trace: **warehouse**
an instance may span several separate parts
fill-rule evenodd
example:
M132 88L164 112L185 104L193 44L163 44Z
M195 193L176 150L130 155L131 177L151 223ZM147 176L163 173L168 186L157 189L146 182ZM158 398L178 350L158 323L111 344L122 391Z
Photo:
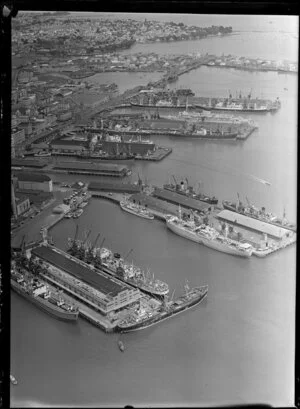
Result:
M129 171L128 167L123 165L109 164L105 163L105 164L86 162L61 162L53 167L54 169L61 170L66 170L70 174L82 174L91 175L108 176L123 177L127 175Z
M231 222L234 224L242 226L250 230L265 234L276 239L282 239L286 234L289 230L279 227L275 226L271 224L265 223L247 216L242 215L238 213L227 210L222 210L217 216L218 218L227 222Z
M44 174L29 173L23 172L22 173L18 173L17 177L18 179L18 188L21 190L41 191L49 193L53 192L53 186L52 181L50 177Z
M46 163L43 163L39 161L33 160L11 159L11 166L14 167L27 167L38 168L42 168L46 166Z
M81 297L81 301L83 297L88 305L93 304L102 314L106 314L112 311L116 311L124 307L137 301L141 296L140 291L122 282L117 280L98 270L96 271L83 264L76 261L67 254L49 247L41 246L32 250L31 254L58 268L62 273L49 270L48 273L54 279L62 284Z

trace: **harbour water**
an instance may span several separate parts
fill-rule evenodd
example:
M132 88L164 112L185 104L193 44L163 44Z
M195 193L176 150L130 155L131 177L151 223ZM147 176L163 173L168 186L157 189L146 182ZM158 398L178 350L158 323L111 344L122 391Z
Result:
M145 407L218 405L225 404L264 403L276 406L293 406L296 246L289 247L264 259L252 258L248 260L223 254L184 239L171 233L162 222L144 220L124 212L116 204L93 198L77 222L82 236L85 229L92 229L91 240L100 232L106 239L104 245L124 255L133 249L132 257L134 264L149 268L157 277L168 283L175 296L181 294L186 278L191 286L209 284L208 298L196 308L156 326L139 332L121 335L126 353L119 353L117 335L107 335L81 319L77 324L68 324L55 320L13 293L11 309L11 371L19 381L18 386L11 388L12 406L124 406L128 404ZM235 70L202 68L181 76L174 86L191 87L197 94L226 96L229 90L247 92L252 89L253 96L275 99L278 95L283 106L276 114L250 115L260 126L245 142L228 143L154 137L156 143L173 148L173 153L159 163L138 162L134 164L132 180L137 180L137 172L150 183L162 185L174 174L176 178L187 177L192 185L202 181L204 191L215 195L220 199L236 199L238 191L243 201L247 196L252 203L281 215L285 208L288 220L296 221L297 100L298 79L296 75L279 75L275 73L251 73ZM57 247L66 248L68 237L75 234L74 220L65 219L50 231ZM261 43L250 41L253 55L269 49L268 35L262 35ZM276 17L265 17L264 23L257 26L262 29L279 24L278 30L286 30L286 23L281 27ZM221 39L229 50L237 40L235 35ZM276 59L295 59L295 50L288 55L282 54L277 50ZM253 24L245 27L243 36L252 36ZM74 180L74 176L57 176L53 180ZM188 16L182 17L180 21L193 25ZM163 44L154 44L149 47L154 52ZM203 41L213 44L219 39L210 38ZM185 52L187 43L183 42L181 52ZM228 25L235 25L227 15ZM234 54L247 55L238 49ZM219 23L216 17L211 24Z

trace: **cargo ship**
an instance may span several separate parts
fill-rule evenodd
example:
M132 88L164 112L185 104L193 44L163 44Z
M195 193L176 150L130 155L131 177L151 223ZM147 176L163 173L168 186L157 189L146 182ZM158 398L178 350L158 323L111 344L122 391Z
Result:
M168 294L169 288L167 284L157 279L155 279L153 274L151 275L149 271L145 274L142 269L133 265L133 263L130 264L125 261L131 252L123 259L119 253L114 253L110 250L104 247L96 248L88 248L83 241L68 238L69 246L68 253L77 258L117 278L122 281L147 293L156 296L162 296Z
M250 244L237 241L222 235L215 229L205 224L195 222L193 219L186 221L181 218L181 211L179 217L173 216L166 216L166 223L167 227L176 234L180 236L218 251L233 255L249 258L252 254L253 248Z
M215 111L224 111L247 112L267 112L276 111L280 108L281 104L278 97L275 101L266 100L252 99L250 94L244 99L240 93L239 98L233 98L230 93L229 98L201 98L201 103L194 103L194 108L199 108L204 110Z
M252 119L248 118L234 116L229 114L219 113L215 113L210 111L198 112L191 112L186 110L178 113L178 116L172 115L168 115L164 117L161 116L161 119L166 119L178 121L183 120L198 122L203 124L208 123L220 123L238 125L248 125L256 128L259 126Z
M211 197L207 195L200 192L196 193L193 187L189 186L188 180L186 178L186 184L183 180L179 185L177 182L173 175L173 177L175 184L170 183L166 184L163 185L163 188L170 191L183 195L187 197L211 204L216 205L218 204L218 199L214 196Z
M120 207L125 211L134 215L147 219L152 220L154 219L154 215L146 209L146 208L135 203L133 203L127 200L125 202L125 200L120 202Z
M237 203L226 200L221 201L225 210L226 209L258 220L266 223L270 224L296 232L297 228L295 224L286 220L285 210L282 218L279 218L275 215L271 213L266 212L265 206L260 209L250 204L248 200L248 206L244 206L238 197Z
M35 305L56 318L67 321L76 321L78 318L79 312L78 308L70 304L62 297L60 293L57 294L49 290L48 286L38 278L33 276L33 275L24 269L23 272L19 272L12 268L11 273L11 286L13 290Z
M123 333L145 329L152 326L196 306L203 301L203 299L207 296L208 290L208 286L196 287L190 289L186 283L185 288L185 294L174 301L168 301L166 296L161 306L155 310L146 310L140 305L139 309L125 318L117 325L116 330Z
M135 102L130 101L130 105L134 107L151 108L158 108L177 109L185 109L186 105L187 104L175 104L171 101L167 100L160 100L153 104L147 104Z

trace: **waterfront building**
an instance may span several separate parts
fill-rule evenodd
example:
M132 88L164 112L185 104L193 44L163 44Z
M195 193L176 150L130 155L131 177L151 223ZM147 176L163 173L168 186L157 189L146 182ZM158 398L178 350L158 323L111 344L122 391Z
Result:
M52 180L48 175L42 174L30 173L22 172L17 175L18 181L18 188L22 190L36 190L50 193L51 192L53 191L53 187Z
M31 250L32 255L39 258L46 263L46 266L51 266L43 273L50 281L59 283L71 295L95 310L105 315L111 312L115 312L137 301L141 298L142 294L139 290L107 275L99 270L92 269L86 264L73 259L68 255L51 247L41 246Z
M21 215L30 209L30 203L29 198L19 193L15 193L15 204L12 204L14 214L16 211L16 215L17 217Z

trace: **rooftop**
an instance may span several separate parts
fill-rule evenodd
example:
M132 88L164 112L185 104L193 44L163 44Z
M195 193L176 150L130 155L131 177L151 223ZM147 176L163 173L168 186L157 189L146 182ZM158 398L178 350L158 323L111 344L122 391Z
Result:
M32 254L38 257L43 259L53 265L69 274L74 276L78 279L85 282L107 296L109 295L113 297L122 291L126 290L126 286L121 283L118 283L107 277L99 272L97 273L91 269L82 265L67 257L55 251L49 247L41 246L32 250Z
M257 220L247 216L242 215L238 213L227 210L223 210L216 216L219 218L231 222L236 223L250 229L255 230L262 233L265 233L276 238L282 238L287 231L287 230L283 228Z
M24 173L18 173L17 177L19 181L24 181L41 182L39 183L47 182L51 181L51 179L48 175L42 174L27 173L23 172Z

